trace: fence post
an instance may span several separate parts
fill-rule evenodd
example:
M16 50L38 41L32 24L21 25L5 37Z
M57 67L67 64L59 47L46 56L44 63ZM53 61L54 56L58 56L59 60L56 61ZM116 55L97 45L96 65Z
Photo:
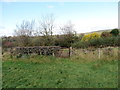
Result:
M98 52L99 56L98 56L100 60L101 53L100 48L98 48Z
M72 47L69 47L69 58L72 54Z
M70 46L69 48L69 58L70 56Z
M54 52L52 52L52 55L55 56Z
M70 47L70 57L72 54L72 47Z

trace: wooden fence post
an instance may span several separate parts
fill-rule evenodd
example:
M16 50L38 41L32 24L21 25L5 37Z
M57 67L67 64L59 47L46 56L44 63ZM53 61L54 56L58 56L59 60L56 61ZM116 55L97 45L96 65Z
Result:
M72 54L72 47L70 47L70 57Z
M70 46L69 48L69 58L70 56Z
M98 49L98 54L100 56L98 56L100 60L101 52L99 47Z
M55 56L54 52L52 52L52 55Z
M69 47L69 58L72 54L72 47Z

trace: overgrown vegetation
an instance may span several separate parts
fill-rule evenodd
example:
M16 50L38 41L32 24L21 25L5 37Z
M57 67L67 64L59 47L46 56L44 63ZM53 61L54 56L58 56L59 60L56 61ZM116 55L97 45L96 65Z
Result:
M117 29L112 29L114 30L110 30L112 31L110 32L103 32L100 36L98 33L94 33L85 35L84 36L81 41L80 39L78 42L72 44L73 47L76 48L84 48L93 47L97 48L102 47L115 46L113 47L120 46L119 40L120 40L119 30ZM111 34L111 32L113 33L115 32L116 34L117 35Z
M94 47L98 47L96 48L101 47L113 46L117 47L115 46L120 46L119 39L120 41L120 35L114 35L110 33L115 31L113 30L117 30L119 29L114 29L110 31L112 32L103 32L102 34L94 33L87 34L83 35L85 34L80 34L78 37L76 33L73 29L70 29L71 28L73 28L68 23L68 26L64 26L62 29L63 32L64 30L64 34L60 35L44 36L22 36L6 37L1 38L3 39L2 43L3 49L4 50L8 48L10 48L18 46L54 46L69 47L71 46L75 48L83 48ZM69 26L69 29L68 28Z

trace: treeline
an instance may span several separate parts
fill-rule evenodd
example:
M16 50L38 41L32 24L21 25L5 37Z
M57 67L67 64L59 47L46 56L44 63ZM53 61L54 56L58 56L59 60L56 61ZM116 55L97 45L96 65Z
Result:
M42 16L38 23L34 20L30 21L26 20L28 21L23 20L22 24L16 25L15 33L14 31L14 36L12 37L3 37L3 47L9 47L7 48L18 46L22 47L31 46L55 46L70 47L72 42L73 44L76 40L77 39L76 32L74 29L74 26L70 21L65 24L66 25L60 26L59 27L60 33L59 35L55 35L54 32L55 28L56 30L55 18L53 14L49 14L49 15Z
M70 47L72 44L73 43L77 42L79 40L78 36L72 34L70 35L55 35L47 37L45 36L34 36L30 37L22 36L15 36L11 37L13 36L7 37L2 37L2 46L3 48L7 48L18 47L16 46L20 47L18 46L22 47L35 46L57 46L66 47Z
M22 47L31 46L54 46L69 47L80 48L97 47L115 46L120 46L120 38L119 29L114 29L109 32L103 32L100 34L96 32L88 34L82 34L78 35L75 30L74 27L74 25L70 22L69 22L62 26L60 26L60 33L62 34L56 35L55 36L53 30L55 30L55 26L54 22L55 18L54 19L53 15L47 15L42 17L38 24L36 24L34 20L30 21L23 21L20 25L16 25L16 29L14 33L14 36L8 37L2 37L2 47L5 48L10 48L18 46Z
M82 39L77 42L72 44L73 47L76 48L82 48L95 47L96 48L101 47L114 46L112 47L120 46L120 40L119 29L114 29L109 32L103 32L100 34L96 33L96 32L89 34L83 36Z
M31 37L21 36L7 37L3 37L3 43L2 41L3 48L9 48L19 46L24 46L22 47L27 46L54 46L69 47L71 46L75 48L81 48L96 47L96 48L99 47L115 46L120 46L120 37L119 32L116 36L114 33L110 33L113 32L115 30L115 31L119 31L118 29L114 29L112 30L110 31L112 32L103 32L100 34L96 33L96 32L89 34L83 35L85 34L76 35L78 34L73 34L59 35L55 35L47 37L43 36L35 36ZM23 38L20 40L18 39Z

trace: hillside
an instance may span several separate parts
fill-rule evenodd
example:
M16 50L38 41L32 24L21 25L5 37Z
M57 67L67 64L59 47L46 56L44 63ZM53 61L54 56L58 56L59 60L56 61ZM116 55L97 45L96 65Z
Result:
M109 29L105 30L100 30L89 32L83 34L87 34L91 33L96 32L100 34L103 32L109 32L113 29Z
M91 33L96 32L100 34L103 32L109 32L113 29L108 29L104 30L99 30L90 32L82 33L81 33L78 35L83 34L87 34ZM120 30L119 29L119 31L120 31Z

